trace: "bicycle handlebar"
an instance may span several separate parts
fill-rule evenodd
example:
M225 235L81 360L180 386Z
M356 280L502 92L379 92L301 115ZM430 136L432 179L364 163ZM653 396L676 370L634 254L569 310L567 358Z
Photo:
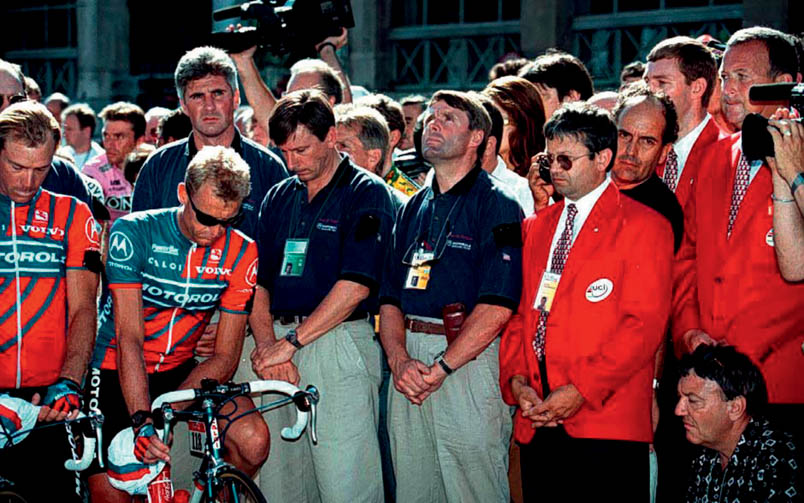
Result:
M305 391L285 381L269 380L259 380L240 384L226 384L218 385L213 389L186 389L165 393L156 398L152 404L152 412L157 411L167 404L198 399L206 396L219 395L235 396L253 393L279 392L292 398L297 410L296 422L291 426L282 428L281 435L285 440L295 440L301 437L308 423L312 419L311 435L313 442L317 444L317 435L315 429L316 404L319 397L318 390L312 385Z
M94 430L94 435L87 435L87 428L81 433L84 440L84 446L81 458L77 460L69 459L64 462L65 469L72 471L82 471L87 469L95 456L97 446L98 461L103 469L103 463L101 454L102 438L102 430L96 424L103 420L98 418L99 416L92 416L88 418ZM87 419L87 415L80 411L77 417L72 421L77 421L83 419Z

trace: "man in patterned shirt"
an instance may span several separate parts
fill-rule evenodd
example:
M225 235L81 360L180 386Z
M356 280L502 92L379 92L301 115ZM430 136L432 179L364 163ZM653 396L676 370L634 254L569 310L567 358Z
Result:
M761 373L748 357L730 346L711 346L702 344L691 354L684 356L681 362L681 378L678 384L679 399L675 413L682 418L688 441L701 447L692 464L686 498L687 502L721 501L738 502L800 501L802 497L800 455L790 434L776 429L761 415L767 403L767 389Z

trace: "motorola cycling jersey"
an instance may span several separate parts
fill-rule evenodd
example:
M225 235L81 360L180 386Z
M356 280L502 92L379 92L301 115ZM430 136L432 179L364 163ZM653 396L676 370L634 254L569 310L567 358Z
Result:
M66 352L67 324L66 271L72 268L85 268L88 253L93 253L99 265L99 228L86 204L71 196L59 195L40 188L29 203L16 203L4 195L0 195L0 389L51 385L57 378L62 369Z
M111 228L106 269L110 289L141 288L145 328L144 357L147 373L164 371L174 368L192 357L195 344L202 334L216 308L236 314L247 314L246 305L251 298L256 281L257 261L256 244L239 231L230 228L210 246L200 246L186 238L179 229L177 218L180 207L132 213L118 219ZM116 354L117 346L111 293L107 293L99 310L99 330L91 366L95 368L117 369Z

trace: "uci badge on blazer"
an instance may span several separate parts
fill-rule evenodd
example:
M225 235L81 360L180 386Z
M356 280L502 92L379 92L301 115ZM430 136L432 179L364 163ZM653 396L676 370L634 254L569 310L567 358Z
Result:
M772 228L766 233L765 240L766 244L771 247L775 247L774 234L774 229Z
M587 300L594 303L600 302L608 297L613 290L613 285L612 281L606 278L601 278L591 283L587 288L585 294Z

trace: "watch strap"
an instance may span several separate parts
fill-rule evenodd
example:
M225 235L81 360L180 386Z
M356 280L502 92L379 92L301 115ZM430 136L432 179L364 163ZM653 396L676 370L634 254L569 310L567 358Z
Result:
M795 198L795 193L800 186L804 185L804 173L798 173L791 183L790 188L791 186L791 193Z
M294 329L289 330L285 337L285 339L298 349L299 349L303 348L303 344L299 343L295 327Z
M436 361L442 369L447 375L451 375L454 371L447 363L443 358L444 354L443 352L437 356Z

